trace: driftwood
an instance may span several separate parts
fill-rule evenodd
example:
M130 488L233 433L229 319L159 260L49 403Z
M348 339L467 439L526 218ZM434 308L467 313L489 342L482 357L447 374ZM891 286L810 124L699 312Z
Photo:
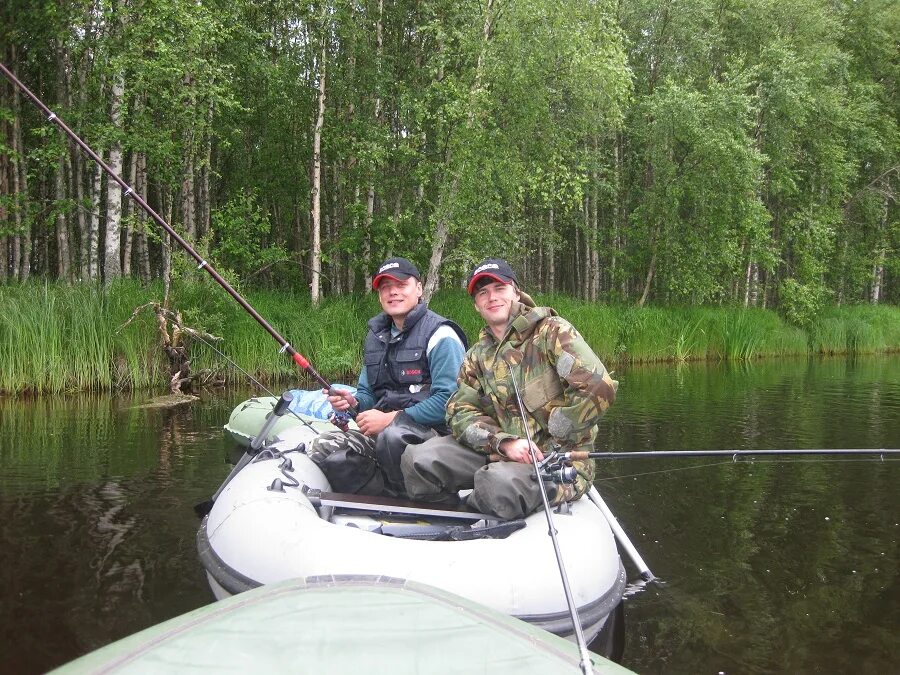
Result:
M131 323L143 309L152 308L157 319L157 324L161 340L161 347L169 363L170 375L169 388L173 395L178 396L190 393L195 385L202 386L224 386L224 377L206 368L192 374L188 349L189 345L187 338L196 339L207 343L223 341L223 338L185 326L180 312L174 312L157 302L150 302L136 308L130 318L118 329L121 330Z
M178 393L174 394L156 397L152 398L149 402L134 407L137 409L165 408L171 408L196 401L200 400L199 396Z

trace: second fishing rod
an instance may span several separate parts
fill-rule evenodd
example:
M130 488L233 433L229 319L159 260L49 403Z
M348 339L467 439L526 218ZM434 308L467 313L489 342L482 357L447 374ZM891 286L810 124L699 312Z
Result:
M46 116L47 120L55 125L101 167L106 174L121 187L123 196L131 199L197 262L198 268L204 270L249 314L258 322L281 347L280 352L285 353L304 371L325 389L331 390L332 386L310 363L307 358L300 353L265 320L218 272L209 262L205 259L180 235L129 185L105 163L103 159L74 132L9 70L4 64L0 62L0 72L16 87ZM354 416L351 410L348 415Z

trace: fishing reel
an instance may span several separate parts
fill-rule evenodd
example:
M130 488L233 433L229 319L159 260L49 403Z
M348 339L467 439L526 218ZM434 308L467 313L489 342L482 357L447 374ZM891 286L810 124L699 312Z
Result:
M347 433L349 429L349 422L352 418L348 412L342 411L332 411L328 418L331 423L343 432Z
M548 453L539 465L542 480L545 482L551 482L557 484L574 484L578 477L577 469L571 463L559 450L558 446L554 446Z

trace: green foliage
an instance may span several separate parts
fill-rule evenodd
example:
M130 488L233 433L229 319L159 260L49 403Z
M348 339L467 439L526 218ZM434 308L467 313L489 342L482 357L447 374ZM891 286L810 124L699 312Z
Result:
M782 309L787 320L800 327L809 327L824 306L824 292L821 286L805 285L794 279L787 279L781 285L779 291Z
M632 302L642 297L659 306L738 304L747 296L807 326L822 302L855 303L878 295L880 302L900 303L900 226L896 198L900 179L896 39L900 16L890 0L849 2L748 0L735 6L692 0L671 7L651 0L487 3L357 3L335 0L310 4L201 1L47 3L43 0L22 0L2 12L0 42L9 46L13 70L98 151L122 143L126 170L135 152L147 159L150 205L181 228L192 200L199 238L225 273L248 283L299 289L310 281L313 128L318 112L319 73L326 74L320 193L324 292L340 295L358 283L382 255L407 254L425 266L446 228L440 280L445 287L457 285L477 258L500 253L519 263L532 287L593 298L585 267L598 272L600 298ZM29 190L1 196L0 231L27 248L24 267L51 280L59 275L56 221L65 222L77 269L87 252L77 216L89 202L91 164L78 156L63 178L65 196L57 201L53 187L68 143L31 105L0 100L0 116L18 121L24 150L6 152ZM110 121L110 85L120 77L125 81L121 129ZM165 270L157 231L146 259L157 279ZM688 358L701 330L685 325L678 352ZM107 206L103 188L98 200L102 239ZM193 278L175 254L175 277Z
M231 269L239 270L256 271L280 261L289 259L289 254L285 248L277 244L270 244L271 230L271 223L258 204L256 194L238 194L227 203L212 213L213 228L216 235L213 252L219 264Z

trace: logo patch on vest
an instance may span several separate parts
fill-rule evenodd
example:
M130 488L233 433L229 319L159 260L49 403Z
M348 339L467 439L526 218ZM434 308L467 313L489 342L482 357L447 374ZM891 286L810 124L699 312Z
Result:
M399 372L401 376L418 376L422 374L422 369L403 369Z

